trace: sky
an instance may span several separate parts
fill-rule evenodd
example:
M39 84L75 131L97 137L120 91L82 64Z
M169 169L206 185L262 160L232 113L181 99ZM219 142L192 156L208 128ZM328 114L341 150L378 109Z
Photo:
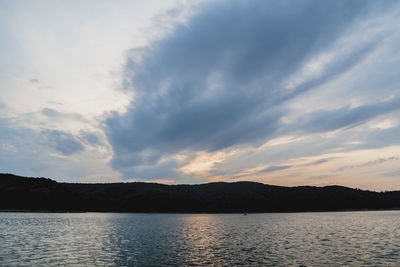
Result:
M193 184L221 181L253 181L282 186L315 185L339 185L379 191L400 189L400 19L400 2L387 0L288 1L284 0L213 1L209 0L93 1L0 0L0 172L33 177L45 177L64 182L121 182L140 181L173 184Z

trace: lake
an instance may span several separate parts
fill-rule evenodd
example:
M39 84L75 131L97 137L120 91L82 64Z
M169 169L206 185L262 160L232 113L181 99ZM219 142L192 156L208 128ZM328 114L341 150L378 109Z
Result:
M114 266L183 265L188 266L206 265L229 266L239 265L288 266L400 266L400 211L368 211L362 212L298 213L235 214L135 214L113 213L24 213L0 212L0 266Z

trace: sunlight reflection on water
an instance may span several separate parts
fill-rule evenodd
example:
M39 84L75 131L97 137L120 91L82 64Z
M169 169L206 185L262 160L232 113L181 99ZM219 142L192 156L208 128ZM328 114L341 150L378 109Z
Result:
M93 213L0 213L0 266L28 266L83 265L94 266L173 265L216 265L220 266L247 265L281 266L294 265L316 266L327 265L397 266L400 261L400 211L378 211L370 212L298 213L262 214L250 214L246 216L239 214L139 214Z

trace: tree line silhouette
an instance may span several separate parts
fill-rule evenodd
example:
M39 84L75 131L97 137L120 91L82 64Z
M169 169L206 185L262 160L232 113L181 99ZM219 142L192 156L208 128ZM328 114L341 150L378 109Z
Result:
M18 176L10 174L0 174L0 210L41 211L82 212L90 211L103 212L182 212L194 213L271 212L325 211L395 209L400 208L400 191L378 192L350 188L342 186L327 186L323 187L307 186L290 187L276 186L253 182L240 182L226 183L222 182L193 185L168 185L142 182L89 184L79 183L60 183L47 178L31 178Z

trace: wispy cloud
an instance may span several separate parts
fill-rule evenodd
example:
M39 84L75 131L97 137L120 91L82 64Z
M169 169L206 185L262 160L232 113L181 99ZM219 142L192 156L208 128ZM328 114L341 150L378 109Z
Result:
M258 173L265 173L278 171L288 169L292 167L293 166L289 166L288 165L284 166L270 166L257 172Z
M364 105L353 108L349 107L326 111L327 110L318 110L305 115L293 124L294 130L298 129L302 131L314 133L317 132L324 132L331 131L343 128L351 128L366 122L380 115L392 112L400 109L400 97L396 97L386 101Z
M340 168L339 167L339 171L343 171L349 169L357 168L362 167L367 167L369 166L381 164L390 161L396 161L400 160L400 157L396 156L390 156L392 157L383 158L379 158L375 160L366 162L361 164L355 165L350 165L344 166Z
M400 169L397 169L393 171L385 172L384 175L386 177L400 177Z
M324 158L322 159L316 160L312 162L305 164L307 166L312 166L322 164L332 160L334 158Z

